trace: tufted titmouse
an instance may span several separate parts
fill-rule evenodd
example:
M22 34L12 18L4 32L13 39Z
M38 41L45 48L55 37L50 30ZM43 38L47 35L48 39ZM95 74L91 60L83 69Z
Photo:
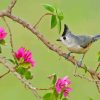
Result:
M80 67L82 63L82 62L86 52L87 52L92 43L98 40L99 38L100 40L100 34L93 36L78 35L74 35L69 29L67 25L65 23L64 28L64 30L62 36L58 39L57 40L57 41L61 41L65 46L66 44L66 46L70 52L68 54L66 58L68 58L68 56L72 53L74 53L83 54L83 55L80 61L78 63Z

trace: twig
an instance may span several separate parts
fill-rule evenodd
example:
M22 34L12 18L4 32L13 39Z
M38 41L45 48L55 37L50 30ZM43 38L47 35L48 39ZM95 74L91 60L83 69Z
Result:
M14 55L14 50L13 41L11 29L5 18L6 17L2 17L2 18L6 25L10 34L10 43L11 49L11 53L17 65L17 61Z
M4 77L6 75L11 71L9 69L7 72L2 75L0 75L0 78Z
M80 75L76 73L74 75L75 77L79 77L89 81L92 82L98 82L100 85L100 81L98 80L88 78L83 75Z
M15 5L17 1L18 0L12 0L10 4L7 9L7 12L10 13L12 12L12 9Z
M6 25L10 34L10 41L11 49L12 55L14 53L13 44L12 33L10 27L7 22L5 18L3 16L2 18Z
M51 88L36 88L36 90L53 90L53 87L49 87Z
M100 83L96 82L95 83L97 88L99 93L100 93L100 86L99 88ZM91 76L93 79L97 78L95 75L91 74Z
M40 100L40 97L37 92L35 87L31 86L33 85L21 77L21 75L16 72L14 68L15 66L8 63L7 62L5 58L0 56L0 63L2 63L6 68L10 70L10 72L12 72L16 77L18 79L26 86L31 90L38 99L39 100Z
M44 13L46 14L42 15L35 25L32 27L36 28L36 27L41 21L45 16L50 15L54 15L51 13Z
M95 71L96 72L97 72L100 66L100 63L99 63Z

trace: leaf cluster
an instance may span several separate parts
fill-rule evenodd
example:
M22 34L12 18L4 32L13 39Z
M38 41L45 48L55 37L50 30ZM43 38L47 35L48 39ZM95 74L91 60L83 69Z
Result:
M51 29L58 25L59 34L61 31L61 23L64 18L63 12L58 8L56 8L53 6L49 4L44 4L43 7L50 12L52 16L51 17Z

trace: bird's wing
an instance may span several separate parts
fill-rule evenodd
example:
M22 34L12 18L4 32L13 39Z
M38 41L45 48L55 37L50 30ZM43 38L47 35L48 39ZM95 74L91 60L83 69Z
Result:
M82 36L77 36L79 41L76 41L80 43L78 43L81 47L86 48L91 42L92 44L92 37L90 36L84 36L80 35Z

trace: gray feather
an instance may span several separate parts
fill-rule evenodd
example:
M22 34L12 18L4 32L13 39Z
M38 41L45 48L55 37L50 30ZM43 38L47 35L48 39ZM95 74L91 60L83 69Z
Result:
M100 34L97 35L96 34L93 38L93 41L95 41L99 39L100 39Z
M76 40L79 45L84 48L86 48L91 42L92 44L92 40L93 40L91 36L86 36L80 35L82 36L75 36L78 38Z

